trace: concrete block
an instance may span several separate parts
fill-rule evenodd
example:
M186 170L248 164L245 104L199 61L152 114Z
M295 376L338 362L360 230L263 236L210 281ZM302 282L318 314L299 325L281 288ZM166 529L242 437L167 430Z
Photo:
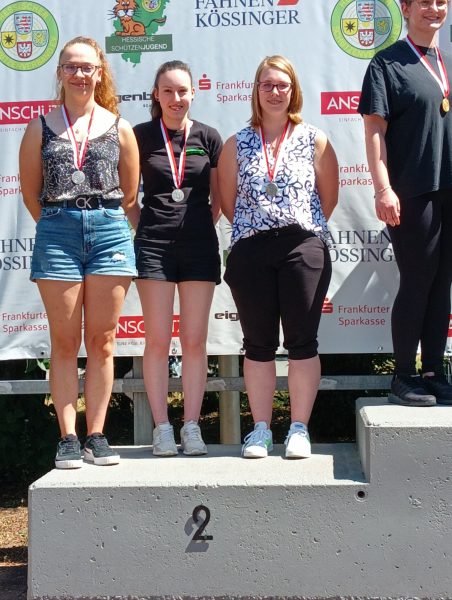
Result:
M295 461L282 459L283 448L279 445L267 460L241 460L238 446L210 446L208 457L153 458L150 447L120 448L123 459L119 466L102 468L88 465L77 471L52 471L30 487L30 554L28 599L33 600L83 600L96 598L110 600L147 600L159 598L412 598L452 598L451 553L452 514L451 461L452 409L409 409L419 413L409 415L377 398L358 402L358 444L314 445L312 459Z

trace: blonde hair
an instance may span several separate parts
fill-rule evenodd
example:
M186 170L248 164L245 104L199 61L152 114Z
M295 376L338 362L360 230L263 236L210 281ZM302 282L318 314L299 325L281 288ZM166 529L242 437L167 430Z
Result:
M260 77L264 68L276 68L289 76L291 83L291 97L288 109L288 118L292 123L297 124L302 123L301 111L303 103L303 99L301 87L293 65L286 57L279 55L272 55L264 58L259 65L256 72L254 82L251 101L252 111L252 115L249 122L253 127L258 127L262 125L263 118L259 98L259 91L258 87Z
M82 36L78 36L67 42L63 47L59 55L59 64L66 49L76 44L83 44L89 46L94 49L99 61L99 66L102 71L101 79L96 86L94 96L96 103L119 117L118 103L112 73L103 51L99 45L94 39ZM58 79L57 86L57 96L60 102L64 104L65 96L65 91L60 79Z

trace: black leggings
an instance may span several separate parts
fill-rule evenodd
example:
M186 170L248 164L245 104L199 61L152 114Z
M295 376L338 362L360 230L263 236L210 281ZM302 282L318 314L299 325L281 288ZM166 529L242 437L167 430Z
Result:
M224 278L230 287L239 315L244 336L244 348L248 359L263 362L274 360L279 343L279 328L281 320L284 334L284 344L290 359L308 359L317 355L317 333L324 299L327 292L331 276L331 262L327 246L314 234L294 225L257 234L238 241L233 247L227 261L227 266Z
M400 199L401 205L400 225L396 227L388 227L400 275L400 286L394 302L392 314L392 335L395 359L395 373L414 374L417 349L420 341L423 372L443 373L443 360L448 331L451 305L450 292L452 277L452 190L441 190L413 198Z

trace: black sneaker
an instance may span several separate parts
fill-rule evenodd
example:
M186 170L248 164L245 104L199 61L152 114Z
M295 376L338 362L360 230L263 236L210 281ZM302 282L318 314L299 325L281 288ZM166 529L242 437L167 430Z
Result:
M84 459L97 465L112 465L120 463L120 456L110 448L106 437L101 433L94 433L87 437L84 448Z
M423 377L423 383L426 388L430 393L435 395L437 404L452 405L452 385L450 385L445 375L441 374L442 375L426 376Z
M80 443L76 435L70 434L60 439L57 446L57 451L55 459L55 466L59 469L71 469L80 468L83 463L81 455L81 448Z
M433 406L437 403L435 396L431 394L424 383L424 379L418 375L409 375L395 374L391 383L391 393L388 397L388 402L406 406Z

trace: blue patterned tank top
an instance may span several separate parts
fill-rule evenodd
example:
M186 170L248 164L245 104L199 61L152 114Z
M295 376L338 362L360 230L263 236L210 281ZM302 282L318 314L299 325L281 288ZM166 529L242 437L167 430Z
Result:
M42 130L42 150L43 186L40 196L40 202L60 202L74 199L81 195L100 196L105 200L122 200L124 196L119 186L118 164L119 160L119 147L118 118L107 132L96 138L90 139L83 168L86 177L84 183L76 184L71 180L71 174L75 169L71 142L58 136L48 127L43 116L41 114Z
M273 180L278 185L279 193L276 197L271 197L264 192L269 181L267 167L259 134L254 128L248 127L236 133L238 168L238 177L237 196L232 228L231 246L239 240L267 230L298 224L307 231L311 231L328 244L329 234L325 217L324 217L316 184L314 166L315 139L318 129L308 124L302 123L297 125L288 139Z

